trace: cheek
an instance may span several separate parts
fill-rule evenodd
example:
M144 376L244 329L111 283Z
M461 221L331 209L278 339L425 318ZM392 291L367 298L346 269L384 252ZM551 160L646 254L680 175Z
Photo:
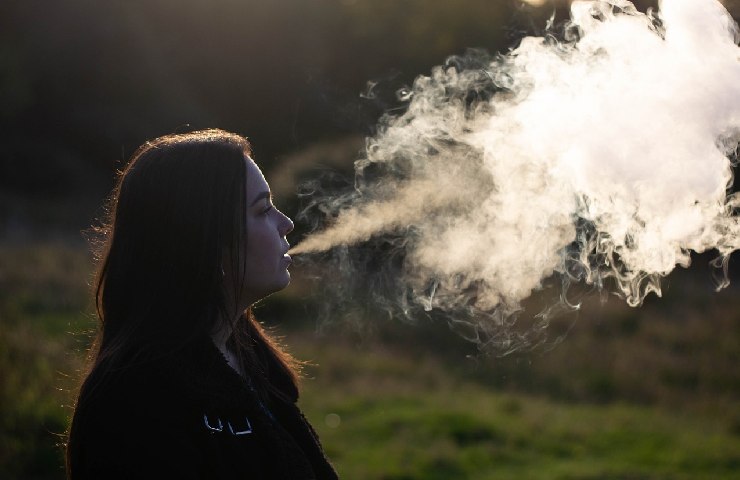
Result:
M247 258L248 268L252 269L256 272L264 272L265 268L275 263L275 253L276 249L274 239L274 237L264 225L254 222L248 231L247 242Z

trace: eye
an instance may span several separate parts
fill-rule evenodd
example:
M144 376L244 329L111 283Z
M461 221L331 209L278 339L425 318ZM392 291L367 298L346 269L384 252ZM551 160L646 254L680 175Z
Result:
M261 214L265 215L265 214L269 213L273 208L273 206L271 203L267 202L266 202L265 206L261 212Z

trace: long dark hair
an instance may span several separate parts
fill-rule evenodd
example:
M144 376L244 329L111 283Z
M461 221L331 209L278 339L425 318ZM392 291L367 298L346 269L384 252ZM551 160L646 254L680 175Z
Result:
M270 393L292 401L297 397L297 363L269 337L250 311L238 312L239 299L226 300L223 261L232 262L231 272L246 272L242 253L246 236L246 157L252 153L245 137L215 129L160 137L141 146L121 173L109 198L103 223L93 229L97 267L94 288L95 305L100 327L89 356L89 370L82 384L76 406L76 412L108 376L135 363L152 361L170 355L219 328L221 322L237 319L229 342L261 395L265 397ZM76 446L73 417L67 444L67 469ZM245 278L231 278L234 292L240 292ZM264 372L272 367L270 377L280 377L280 388Z

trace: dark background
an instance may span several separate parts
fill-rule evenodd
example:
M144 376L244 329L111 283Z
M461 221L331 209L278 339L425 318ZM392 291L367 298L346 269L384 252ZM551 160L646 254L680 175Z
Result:
M0 9L0 236L38 235L50 231L76 231L89 224L100 201L111 187L115 170L121 167L138 145L153 137L183 130L217 127L243 134L252 139L256 159L269 174L292 154L312 145L352 138L358 149L363 135L371 134L380 114L398 106L394 93L451 55L460 55L473 46L493 53L514 47L523 35L540 33L556 6L551 3L536 9L516 0L270 0L164 0L135 1L61 0L3 1ZM333 164L348 172L359 152L350 148L344 160ZM557 5L557 20L566 20L568 11ZM365 95L370 81L374 85L372 99ZM655 2L637 2L643 10Z

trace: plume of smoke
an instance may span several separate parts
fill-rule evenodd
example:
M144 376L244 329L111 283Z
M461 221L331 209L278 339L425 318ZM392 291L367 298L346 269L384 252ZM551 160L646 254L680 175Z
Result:
M382 118L378 135L367 140L366 156L356 163L355 189L341 197L313 197L312 204L326 214L326 228L307 237L292 253L331 251L355 277L372 274L355 268L368 265L351 261L350 245L383 239L386 257L395 259L393 288L377 289L408 313L416 306L444 310L469 339L506 350L528 340L506 333L522 303L550 277L615 290L631 305L639 305L650 291L660 295L660 280L678 265L688 267L691 253L717 249L719 266L740 246L739 198L729 190L732 182L732 157L740 139L740 55L737 25L717 0L673 0L662 2L660 12L639 13L628 0L574 2L562 42L553 36L524 38L518 48L469 69L460 64L480 62L480 58L455 59L416 80L411 90L402 93L409 103L404 114ZM541 328L552 312L543 312Z

